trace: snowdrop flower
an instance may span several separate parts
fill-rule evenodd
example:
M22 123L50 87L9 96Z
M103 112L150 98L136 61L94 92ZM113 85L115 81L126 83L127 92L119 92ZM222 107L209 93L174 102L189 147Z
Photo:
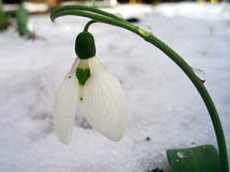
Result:
M125 97L119 81L112 75L108 72L100 61L98 57L95 56L96 53L94 39L90 33L84 31L77 36L76 40L75 49L76 53L80 59L79 62L75 61L70 72L66 76L62 84L57 93L56 99L54 120L54 124L57 136L62 143L68 144L71 140L75 117L76 109L84 117L93 128L106 137L114 141L119 141L123 136L127 123L127 111Z

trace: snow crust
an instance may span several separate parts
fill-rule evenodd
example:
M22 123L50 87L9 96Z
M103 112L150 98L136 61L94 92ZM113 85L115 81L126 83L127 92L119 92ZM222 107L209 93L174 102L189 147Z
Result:
M83 30L82 26L86 23L85 19L73 17L66 17L59 20L55 23L51 23L48 16L31 17L31 22L36 32L40 37L38 40L28 41L19 38L14 29L0 34L0 151L0 172L117 172L145 172L150 169L158 167L168 170L165 149L187 147L208 143L216 145L214 134L208 114L200 97L193 86L177 66L158 50L145 42L141 38L121 29L98 23L89 30L95 35L97 50L97 55L106 66L121 82L127 96L129 112L129 126L123 139L119 142L113 142L105 138L88 127L84 127L84 120L76 116L76 124L71 144L67 146L60 143L54 134L52 118L54 107L54 95L65 75L70 69L75 57L74 50L74 42L76 34ZM175 14L170 17L166 16L162 13L153 13L145 16L140 25L157 35L174 48L195 68L203 69L207 76L206 85L218 108L225 132L228 146L230 147L230 91L230 62L229 57L230 29L230 23L228 19L214 20L223 17L223 13L217 13L213 20L205 12L215 7L210 5L203 7L191 4L194 8L200 8L200 15L203 11L203 20L188 18L187 14L179 15ZM173 10L178 5L170 4L167 8ZM183 4L179 4L177 8L181 8ZM166 8L162 5L156 8ZM184 4L184 9L189 5ZM150 140L145 138L150 136Z

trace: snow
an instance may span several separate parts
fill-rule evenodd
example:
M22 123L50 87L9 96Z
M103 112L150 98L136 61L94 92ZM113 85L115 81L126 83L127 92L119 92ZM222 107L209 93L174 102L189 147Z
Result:
M119 143L110 141L88 127L82 128L82 119L77 118L72 143L67 146L59 143L53 131L52 118L55 92L63 79L65 74L69 71L75 57L73 48L76 34L80 32L86 20L82 18L70 17L61 18L53 24L46 15L31 17L31 24L40 38L33 41L27 41L18 37L13 28L4 33L0 33L0 112L0 172L7 172L79 172L107 172L145 172L149 169L159 167L167 171L168 167L165 150L172 148L187 147L209 143L216 145L213 129L206 109L200 97L194 87L177 66L158 50L145 42L140 38L127 31L103 24L97 24L89 30L96 36L97 54L108 69L121 81L127 96L129 107L129 126L123 139ZM213 97L220 114L229 148L230 138L230 121L229 117L230 109L230 91L230 64L229 60L230 26L229 20L221 12L212 17L192 18L187 16L186 10L182 11L172 10L176 8L182 8L183 4L166 6L173 11L170 17L164 14L163 10L159 12L159 8L164 8L164 5L153 8L153 13L146 15L140 25L151 31L174 48L195 68L201 69L205 72L207 80L205 84ZM191 4L194 8L200 8L199 15L204 15L213 8L222 8L224 4L202 6ZM149 141L145 137L151 137ZM188 6L185 2L184 8ZM220 21L215 18L222 18Z
M224 2L220 4L201 3L198 5L194 3L186 2L187 3L182 2L184 3L171 4L169 3L162 4L155 8L155 12L156 11L164 15L171 17L178 16L182 16L192 18L197 18L206 20L209 19L214 20L212 19L219 20L223 20L230 19L230 6L229 4Z
M139 4L135 4L131 5L127 4L118 4L116 7L112 8L106 8L102 9L104 10L111 13L118 15L126 19L129 18L143 18L145 15L150 14L153 12L153 7L149 5Z

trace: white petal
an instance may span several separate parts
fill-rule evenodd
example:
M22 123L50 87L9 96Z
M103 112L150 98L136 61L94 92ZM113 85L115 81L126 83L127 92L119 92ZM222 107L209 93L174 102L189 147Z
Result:
M69 73L74 74L79 63L79 58L76 58L73 63L71 67L71 69Z
M71 74L67 74L60 88L57 93L55 108L54 123L54 127L57 135L59 139L62 143L68 144L70 141L72 136L72 132L74 123L76 109L78 94L78 86L75 80L74 74L69 73Z
M125 129L127 125L127 111L125 97L119 81L109 73L99 61L95 56L94 58L90 59L89 63L91 74L89 79L84 86L82 90L83 92L82 94L83 100L79 103L81 112L86 118L90 125L99 132L106 137L114 141L119 141L122 137L124 133Z

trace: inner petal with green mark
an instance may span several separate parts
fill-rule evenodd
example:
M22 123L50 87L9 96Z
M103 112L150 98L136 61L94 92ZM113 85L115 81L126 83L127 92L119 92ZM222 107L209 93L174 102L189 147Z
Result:
M84 69L80 68L77 68L76 73L77 74L75 74L78 80L80 86L84 86L86 82L90 77L90 72L89 68Z

